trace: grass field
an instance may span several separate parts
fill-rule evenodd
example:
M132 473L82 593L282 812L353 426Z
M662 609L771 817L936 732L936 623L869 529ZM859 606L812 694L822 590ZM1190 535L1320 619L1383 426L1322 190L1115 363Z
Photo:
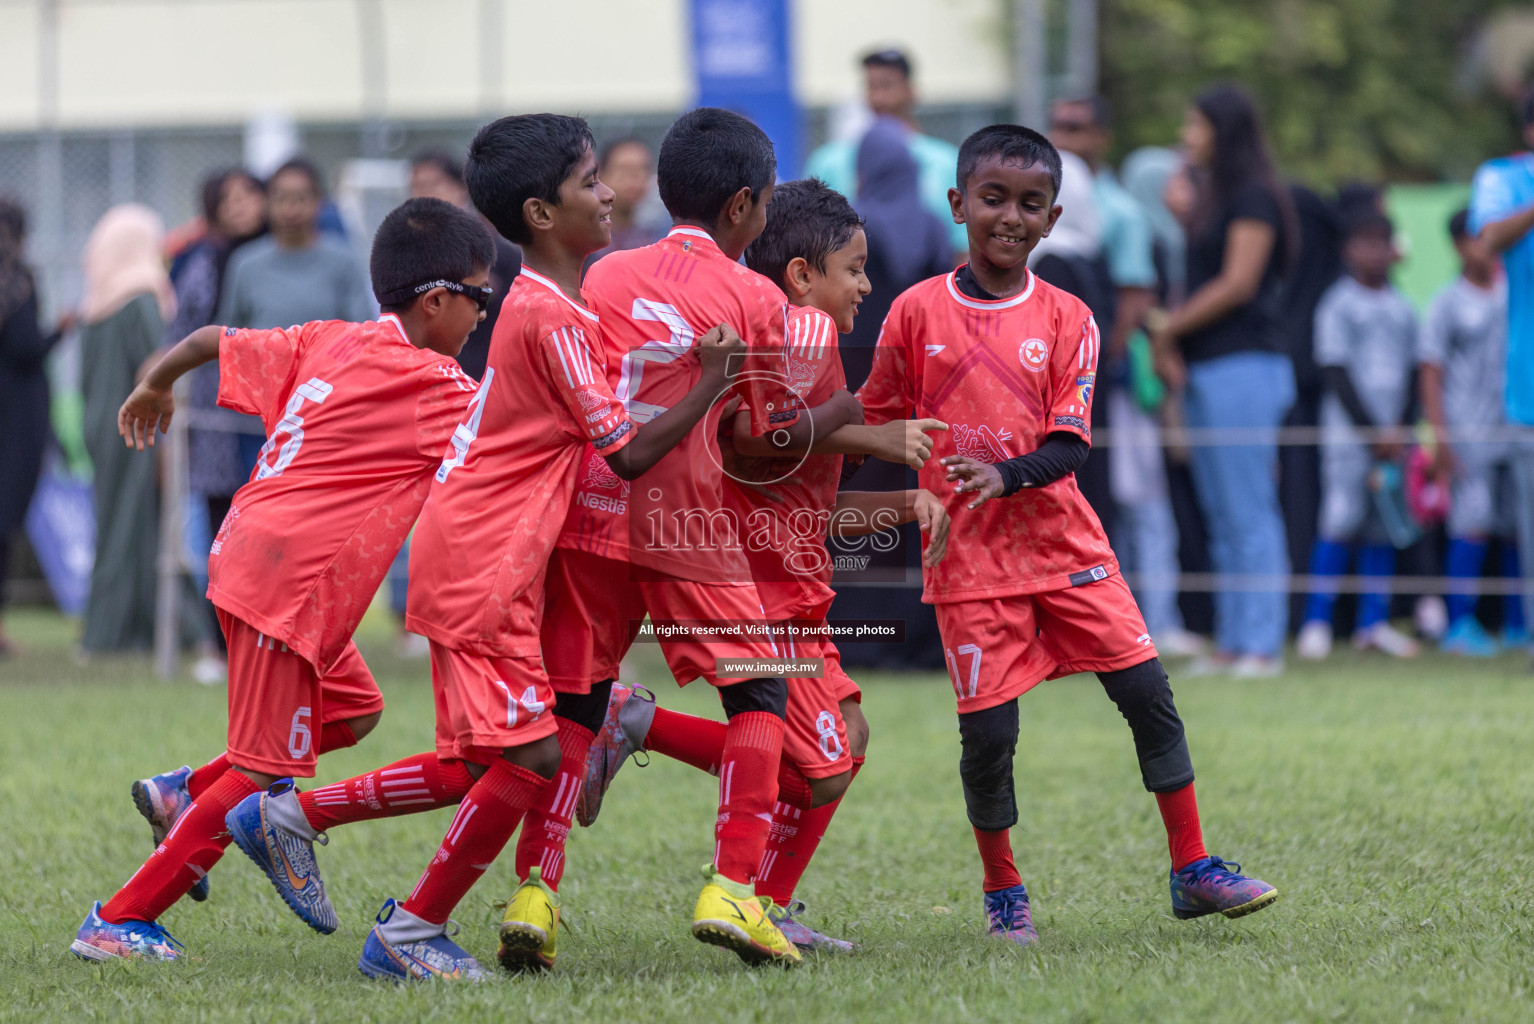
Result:
M979 867L960 800L952 691L942 676L863 677L873 737L869 760L799 891L821 927L862 943L855 957L814 959L798 972L746 971L732 956L691 940L686 927L710 847L715 781L671 762L624 772L595 829L572 836L558 970L539 979L497 977L484 986L395 986L365 981L354 967L371 916L385 897L408 892L451 816L445 811L337 830L320 856L343 925L333 937L312 934L236 851L214 870L211 902L175 906L162 921L192 952L181 964L83 965L65 950L91 900L108 896L148 853L148 832L127 795L132 778L215 754L223 736L224 690L154 682L144 661L72 663L63 620L22 612L10 624L28 654L0 665L0 859L6 900L0 930L0 1020L221 1021L786 1021L1510 1021L1534 1019L1534 743L1534 681L1522 656L1474 665L1431 657L1407 666L1349 656L1269 682L1174 681L1192 745L1209 848L1280 887L1281 902L1252 918L1179 922L1170 916L1163 837L1152 799L1140 788L1128 731L1090 676L1046 684L1025 698L1018 773L1023 819L1013 838L1043 940L1035 950L1015 950L980 936ZM424 665L395 660L377 633L365 647L391 706L380 728L359 747L326 758L319 781L334 780L425 747L433 711ZM492 962L496 901L515 885L508 852L459 908L463 946ZM717 714L710 692L657 686L665 704Z

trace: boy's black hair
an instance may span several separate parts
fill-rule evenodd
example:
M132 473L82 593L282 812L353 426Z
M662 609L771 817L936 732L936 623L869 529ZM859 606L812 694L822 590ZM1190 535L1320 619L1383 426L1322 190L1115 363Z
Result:
M818 271L825 272L827 257L847 245L863 221L845 197L814 177L782 183L775 187L768 205L766 228L744 251L746 266L784 288L786 267L794 258L802 258Z
M435 280L458 282L495 264L495 245L484 225L471 213L445 201L433 198L413 198L401 204L385 217L374 236L369 265L372 289L384 312L400 312L416 302L415 294L401 301L385 301L386 296Z
M427 166L434 168L445 177L462 186L465 180L463 164L456 156L444 149L432 148L418 152L411 160L412 168Z
M909 81L912 77L912 66L910 60L904 52L892 47L866 54L861 61L863 68L883 67L896 69Z
M1035 130L1015 124L995 124L978 130L967 137L960 147L957 168L956 184L961 193L966 191L968 181L983 160L994 159L1023 166L1041 166L1050 173L1054 197L1058 197L1062 179L1062 166L1059 152L1045 136Z
M776 161L771 139L756 125L740 114L719 108L700 107L682 115L669 128L661 144L657 164L657 183L661 200L674 220L715 225L727 201L742 188L751 188L754 204L775 181Z
M549 113L505 116L482 127L471 142L464 170L465 182L474 205L505 239L518 244L530 244L533 236L524 219L523 207L526 200L536 198L557 205L561 186L595 143L589 126L583 118Z
M1454 213L1449 220L1448 229L1451 240L1457 243L1470 236L1468 224L1469 212L1467 208L1461 208Z
M286 173L295 172L305 175L309 180L316 197L322 199L326 197L326 189L324 177L317 165L306 157L300 155L292 157L276 168L267 179L268 186L280 176Z
M642 147L653 162L654 158L654 152L647 140L635 135L630 135L617 138L605 143L601 148L598 155L598 167L605 167L614 153L622 147L636 145Z
M1388 240L1394 237L1394 225L1388 216L1375 210L1358 210L1348 217L1345 224L1345 239L1374 237Z

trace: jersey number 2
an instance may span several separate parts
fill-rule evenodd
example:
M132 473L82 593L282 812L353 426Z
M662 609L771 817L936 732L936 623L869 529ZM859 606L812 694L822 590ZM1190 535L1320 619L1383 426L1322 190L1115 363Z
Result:
M670 331L668 339L649 341L623 355L620 366L620 378L614 395L627 408L630 418L637 423L645 423L666 412L665 406L637 401L636 397L640 388L645 363L667 364L686 355L692 348L695 332L673 304L637 298L633 302L631 317L637 321L656 321L666 325Z

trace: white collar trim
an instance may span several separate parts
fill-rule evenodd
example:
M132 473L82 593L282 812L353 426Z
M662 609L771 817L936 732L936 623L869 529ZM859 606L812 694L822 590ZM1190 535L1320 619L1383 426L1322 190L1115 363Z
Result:
M706 241L718 249L718 243L706 232L700 229L688 226L675 226L667 234L667 238L677 235L686 235L698 238Z
M519 275L527 278L532 282L543 286L548 289L583 316L594 322L599 322L599 316L590 310L570 299L558 285L548 278L529 268L524 264Z
M978 310L1001 310L1010 309L1022 304L1029 298L1034 290L1036 278L1031 270L1027 270L1028 283L1024 290L1017 295L1007 299L993 300L977 300L963 294L956 286L956 271L950 273L945 279L946 286L953 299L965 307Z
M378 319L379 323L391 323L399 335L400 340L411 343L407 333L397 315L391 312L382 314Z

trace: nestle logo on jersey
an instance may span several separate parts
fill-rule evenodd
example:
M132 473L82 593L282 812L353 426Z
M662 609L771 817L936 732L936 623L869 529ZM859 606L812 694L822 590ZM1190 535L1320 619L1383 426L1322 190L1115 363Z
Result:
M599 511L615 514L624 514L627 510L627 501L620 498L581 491L575 495L575 501L582 506Z

